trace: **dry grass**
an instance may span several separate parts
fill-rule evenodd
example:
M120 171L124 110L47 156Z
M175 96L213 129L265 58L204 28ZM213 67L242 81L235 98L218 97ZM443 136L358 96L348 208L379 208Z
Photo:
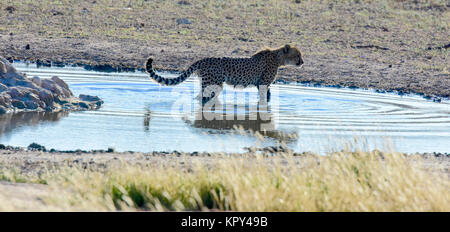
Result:
M435 165L431 171L425 167L420 156L405 156L397 153L357 152L355 153L337 153L327 156L307 155L295 158L289 154L279 154L273 157L265 157L253 155L204 157L180 157L176 159L168 159L164 157L155 157L152 162L133 164L125 162L118 162L105 168L98 168L65 167L54 169L39 177L39 181L47 183L51 191L43 199L47 208L53 210L154 210L158 211L207 210L260 211L450 211L450 180L447 172L441 172ZM14 210L14 208L2 208L2 210Z

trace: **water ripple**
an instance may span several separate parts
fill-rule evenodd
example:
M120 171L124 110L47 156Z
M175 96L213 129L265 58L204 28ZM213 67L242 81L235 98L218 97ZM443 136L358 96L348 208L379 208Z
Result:
M450 152L450 106L448 101L437 103L415 96L403 96L345 89L323 88L315 88L292 85L272 85L272 99L269 111L258 111L255 107L257 103L257 89L236 90L226 87L218 105L215 110L209 114L214 120L206 119L200 114L198 102L193 100L198 92L198 82L194 77L175 87L161 87L148 79L147 75L141 72L123 73L106 73L90 71L75 67L61 68L38 68L34 65L19 63L14 65L29 76L39 76L44 79L56 75L66 81L75 94L83 93L100 96L106 103L99 111L76 112L59 116L51 116L52 121L47 120L50 116L39 114L0 119L1 132L0 142L15 145L25 146L32 142L37 142L49 147L60 149L103 149L111 146L119 150L151 151L157 150L212 151L243 151L243 147L275 145L282 142L296 150L322 152L341 149L349 141L361 140L364 148L368 150L382 146L388 141L395 150L406 152ZM252 131L260 131L266 136L266 141L260 141L255 137L241 134L232 129L237 126L242 128L245 133ZM166 76L174 76L174 74L160 73Z

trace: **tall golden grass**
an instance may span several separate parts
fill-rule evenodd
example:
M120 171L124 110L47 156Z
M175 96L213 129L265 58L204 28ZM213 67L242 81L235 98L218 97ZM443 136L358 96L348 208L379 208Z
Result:
M204 157L182 157L175 159L164 157L154 157L152 162L144 164L132 164L125 162L119 162L104 169L92 168L70 167L49 171L44 178L54 192L43 200L48 205L56 205L63 210L143 210L166 211L202 210L263 211L450 211L450 182L448 173L435 166L431 169L426 167L423 159L419 156L408 156L398 153L383 153L375 152L343 152L325 156L311 155L296 157L289 154L283 154L271 157L251 155Z

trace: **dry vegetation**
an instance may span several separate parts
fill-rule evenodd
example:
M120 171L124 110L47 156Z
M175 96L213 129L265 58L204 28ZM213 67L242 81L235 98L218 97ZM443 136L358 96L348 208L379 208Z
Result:
M0 55L21 59L62 62L133 68L140 68L148 55L154 55L160 68L171 69L181 69L194 60L209 56L247 56L265 46L276 47L290 42L304 50L305 66L303 70L287 68L281 71L281 79L335 86L359 87L404 92L414 92L430 96L448 97L450 93L450 79L448 67L449 26L450 18L449 3L445 0L409 1L393 0L367 1L359 0L348 1L278 0L224 1L178 0L162 1L131 0L127 1L111 0L100 0L80 1L68 0L22 1L0 0L0 41L4 46L0 47ZM30 49L25 48L30 43Z
M113 0L55 0L33 1L0 0L0 55L10 58L36 61L99 65L111 65L117 67L140 68L148 55L155 56L159 68L172 69L183 68L193 60L209 56L247 56L265 46L276 47L290 42L303 49L305 64L303 69L284 68L279 78L293 81L418 93L446 97L450 96L450 83L448 55L450 13L448 0L412 1L388 0L371 1L293 0L208 1L196 0L177 1ZM228 156L201 157L134 155L132 160L120 160L120 156L109 156L106 161L90 163L86 157L40 154L34 154L34 158L53 156L48 160L37 163L12 154L1 160L0 183L0 211L27 210L219 210L254 211L450 211L450 182L448 170L441 171L436 165L426 166L420 157L391 153L342 152L326 156L308 155L294 157L290 154L278 154L273 157L264 157L252 154ZM93 160L102 158L94 154Z
M172 154L167 156L137 155L120 155L116 158L100 154L76 156L56 155L52 162L37 164L20 158L3 160L0 175L3 180L15 182L28 182L41 184L30 184L0 185L0 211L21 210L93 210L97 211L134 210L178 211L189 210L279 211L450 211L450 182L448 171L434 158L426 160L416 155L405 156L399 153L361 152L342 152L326 156L306 155L295 157L288 153L273 154L269 157L253 154L215 155L203 157L179 156ZM53 155L41 153L40 159Z

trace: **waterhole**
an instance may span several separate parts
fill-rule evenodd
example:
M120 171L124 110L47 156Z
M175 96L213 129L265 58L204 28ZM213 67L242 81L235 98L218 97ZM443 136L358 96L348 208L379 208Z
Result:
M194 76L178 86L163 87L151 81L144 72L112 73L90 71L75 67L51 67L37 68L34 64L15 63L14 67L30 76L38 76L44 78L58 76L67 82L75 95L82 94L97 95L105 101L103 107L96 111L48 113L21 113L0 116L0 143L16 146L27 146L34 141L48 148L67 150L81 149L85 150L113 148L118 151L174 151L243 152L248 147L263 148L282 144L298 152L309 151L319 153L349 149L371 150L376 149L391 149L402 152L450 152L450 106L448 101L437 103L415 96L400 96L393 94L382 94L369 91L332 88L320 88L279 84L271 86L272 100L267 108L259 108L256 88L237 90L227 86L219 97L213 110L202 111L199 103L195 98L198 92L198 81ZM168 77L177 75L168 73L159 73Z

